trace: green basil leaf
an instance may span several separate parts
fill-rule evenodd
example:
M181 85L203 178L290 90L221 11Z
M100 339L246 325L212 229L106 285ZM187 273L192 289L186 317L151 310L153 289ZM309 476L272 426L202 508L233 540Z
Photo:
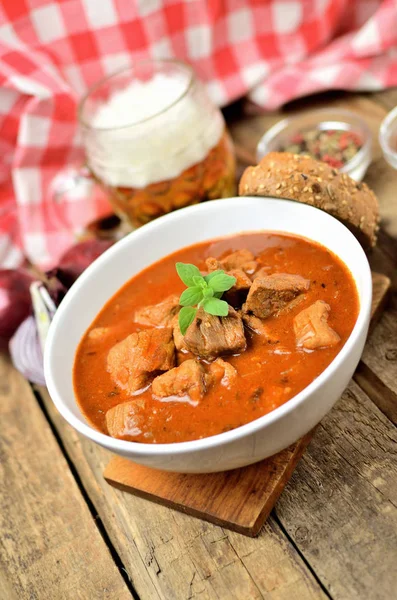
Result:
M224 292L230 289L236 282L236 278L227 274L223 272L220 272L211 279L208 284L215 292Z
M217 270L212 272L207 275L204 276L204 280L208 283L217 275L225 272L222 270Z
M179 313L178 320L181 333L184 336L188 328L193 321L196 315L197 309L190 307L183 307Z
M201 287L197 286L193 286L188 288L182 292L178 303L182 306L194 306L198 304L203 298L203 291Z
M202 289L203 297L206 298L211 298L214 294L214 292L212 288L208 287L203 290Z
M206 312L212 315L219 316L227 316L228 314L229 307L226 301L222 300L212 297L213 298L205 299L202 305Z
M205 282L203 277L201 274L200 276L196 275L192 277L193 281L193 285L199 286L203 287L203 284L205 287Z
M177 272L180 278L186 286L190 287L195 285L193 278L197 276L203 279L198 267L192 264L188 264L177 262L176 267Z

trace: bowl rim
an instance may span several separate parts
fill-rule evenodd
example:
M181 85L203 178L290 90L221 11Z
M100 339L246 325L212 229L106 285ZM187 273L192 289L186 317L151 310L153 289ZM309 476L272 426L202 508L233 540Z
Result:
M387 114L382 121L379 129L379 133L378 137L380 145L384 154L393 156L393 157L397 158L397 150L393 149L389 143L390 135L390 130L394 123L396 127L397 115L397 106L387 113Z
M331 119L320 118L325 115L335 115L333 122L348 123L354 131L358 129L352 121L359 125L360 130L364 137L362 146L358 152L347 162L339 170L343 173L350 173L363 164L364 164L371 152L372 144L372 134L366 122L357 114L352 111L341 108L321 108L311 111L306 111L299 114L284 118L272 125L258 141L256 149L256 158L258 163L269 151L262 152L268 145L272 141L289 125L299 122L302 118L309 117L318 125L321 123L331 121Z
M111 259L118 249L151 232L154 234L166 222L178 221L181 216L189 211L193 217L196 212L207 210L207 206L223 203L233 209L233 204L263 202L261 198L250 196L216 200L183 208L158 218L121 239L108 249L89 266L72 286L66 295L56 313L50 327L44 350L44 372L47 388L53 402L64 419L80 433L102 446L125 455L131 455L151 457L163 455L174 456L230 444L241 438L245 438L271 425L294 411L317 389L322 387L334 374L357 343L370 315L372 296L372 282L370 266L364 251L355 236L339 221L324 211L312 206L281 198L267 198L275 202L292 203L301 207L302 212L321 211L328 218L337 222L340 227L344 228L356 246L363 260L362 263L364 288L357 320L349 337L340 351L330 364L307 386L288 401L265 415L232 430L196 440L172 443L148 444L117 439L101 432L86 422L81 422L66 405L52 375L51 363L55 336L58 324L63 318L71 298L79 294L86 280L99 268ZM85 418L76 400L77 406L83 418ZM286 231L276 230L280 233L294 233ZM355 283L357 278L351 273Z

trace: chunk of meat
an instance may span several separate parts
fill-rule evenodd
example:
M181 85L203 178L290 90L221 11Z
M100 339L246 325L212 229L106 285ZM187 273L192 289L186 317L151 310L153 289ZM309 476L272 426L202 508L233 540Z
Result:
M143 307L135 312L134 319L135 322L141 324L156 327L170 327L174 317L179 311L179 296L174 294L169 296L164 300L157 304Z
M242 249L234 252L230 254L225 257L220 261L224 269L228 270L237 269L241 269L248 273L251 272L253 273L257 266L254 255L250 250L246 249Z
M245 300L249 289L252 283L251 280L242 268L236 268L226 271L227 274L236 278L236 282L234 286L224 294L223 298L231 305L234 307L240 307ZM211 257L206 260L206 265L209 273L219 270L225 270L225 265L217 259Z
M340 341L340 337L327 323L330 311L330 306L322 300L318 300L313 304L299 313L293 320L294 330L297 346L312 350L324 347L334 346Z
M185 361L180 365L157 377L153 380L152 387L153 395L159 398L184 399L196 405L201 399L205 393L206 389L206 384L205 371L203 365L194 359L190 359Z
M133 440L134 438L142 433L142 427L144 419L142 412L145 406L145 401L138 397L137 399L119 404L108 410L106 414L106 424L109 435L116 438L127 440Z
M257 268L258 264L252 252L246 249L242 249L232 253L220 260L212 257L206 259L206 265L209 272L221 269L231 274L230 271L237 269L243 271L247 274L253 274Z
M224 270L224 268L222 264L218 259L211 257L210 257L206 259L206 265L209 273L213 272L217 270Z
M175 346L173 340L171 328L145 330L132 334L111 348L107 358L107 369L115 383L130 394L142 389L150 383L152 377L160 371L165 371L175 366Z
M173 337L175 346L178 351L184 352L188 352L188 350L185 343L184 338L180 330L179 324L178 315L176 315L173 320Z
M298 275L281 273L269 275L261 278L256 278L253 282L247 297L247 300L243 308L245 312L250 313L260 318L266 318L277 313L284 308L299 295L308 290L310 285L310 281Z
M259 335L267 335L267 328L264 322L259 318L252 314L244 313L243 312L242 317L245 326L255 333Z
M209 386L216 385L214 384L219 383L226 387L230 387L236 379L237 375L237 370L229 363L221 358L217 358L214 362L210 363L207 369L207 381Z
M263 266L252 275L252 279L260 278L268 276L271 269L271 267L269 266Z
M243 291L248 292L252 284L251 280L245 272L241 269L233 269L229 271L228 270L228 274L236 278L236 282L230 291L234 290L237 291Z
M234 270L228 271L228 275L232 276L236 278L236 283L228 291L224 293L223 298L225 300L232 306L235 308L240 308L246 299L249 290L252 283L251 279L248 276L242 269L232 269Z
M211 315L207 313L201 308L197 311L196 317L187 330L184 338L187 349L194 354L207 358L214 358L221 355L238 353L246 349L246 342L242 320L240 316L233 308L229 306L229 314L225 317L220 317Z
M243 313L242 318L245 326L250 330L256 334L262 337L264 341L270 344L275 344L279 343L279 339L277 335L271 331L270 327L265 324L263 320L251 314Z

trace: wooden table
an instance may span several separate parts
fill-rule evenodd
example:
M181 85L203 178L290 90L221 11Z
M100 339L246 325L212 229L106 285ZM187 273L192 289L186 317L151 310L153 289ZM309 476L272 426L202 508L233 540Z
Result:
M362 115L371 126L375 137L374 158L366 179L380 197L383 226L378 246L371 256L373 268L392 277L394 293L389 306L370 337L356 375L340 401L320 425L308 449L258 538L254 540L121 492L108 485L101 476L110 454L83 438L61 419L44 390L34 390L11 366L6 356L0 359L0 592L1 600L46 599L116 599L140 598L144 600L237 599L305 600L309 598L388 600L397 597L397 429L397 267L397 173L384 162L377 141L377 132L381 119L397 102L397 90L373 95L327 95L293 105L285 113L322 105L351 107ZM236 106L227 112L241 162L250 161L259 136L280 114L245 118Z

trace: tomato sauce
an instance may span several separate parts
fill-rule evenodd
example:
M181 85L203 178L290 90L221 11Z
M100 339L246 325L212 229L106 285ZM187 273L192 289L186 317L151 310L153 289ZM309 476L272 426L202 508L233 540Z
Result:
M175 270L175 262L193 263L205 272L205 259L209 257L221 258L239 249L247 248L253 252L260 266L267 266L270 273L285 273L298 274L311 281L310 288L302 302L293 308L266 320L266 324L277 341L270 343L261 336L246 330L247 350L241 354L225 357L237 370L237 380L230 389L219 385L208 391L197 406L184 402L158 400L153 397L150 388L133 398L144 398L144 429L133 441L151 443L171 443L203 438L236 428L268 413L286 402L312 382L331 362L340 351L353 329L359 310L359 302L355 283L347 267L332 253L320 245L303 238L287 234L257 232L243 234L197 244L182 249L158 261L136 275L122 287L104 307L85 334L77 350L74 368L74 383L77 400L88 421L100 431L107 433L105 417L107 410L120 403L131 400L127 393L116 386L107 370L107 354L114 345L132 333L147 328L134 322L134 312L141 307L158 303L171 294L180 294L184 287ZM328 324L340 335L340 342L334 346L310 351L297 347L293 327L293 317L318 300L324 300L331 308ZM88 332L97 327L110 327L110 333L100 343L88 337ZM187 358L195 358L190 354L179 356L179 362Z

